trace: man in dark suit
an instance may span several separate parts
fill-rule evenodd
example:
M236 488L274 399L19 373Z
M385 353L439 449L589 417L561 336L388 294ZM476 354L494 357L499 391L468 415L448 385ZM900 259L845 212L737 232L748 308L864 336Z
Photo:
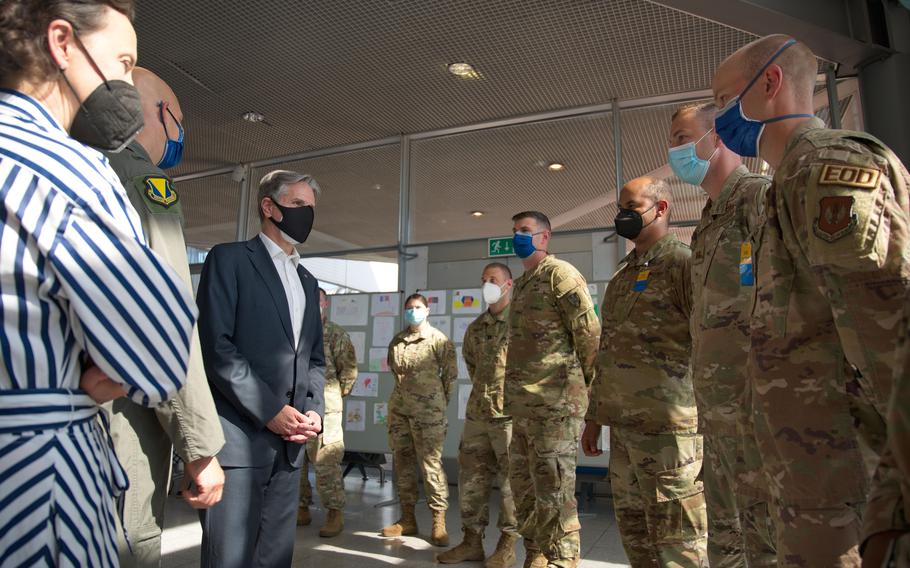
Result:
M223 501L200 514L203 526L202 565L223 568L291 566L295 535L300 472L305 453L305 442L321 433L324 408L324 360L322 328L316 279L301 265L294 246L306 240L312 227L319 186L310 176L278 169L261 178L258 195L261 233L249 241L218 245L209 252L204 265L197 296L200 311L199 332L205 368L226 439L225 446L217 456L226 474Z

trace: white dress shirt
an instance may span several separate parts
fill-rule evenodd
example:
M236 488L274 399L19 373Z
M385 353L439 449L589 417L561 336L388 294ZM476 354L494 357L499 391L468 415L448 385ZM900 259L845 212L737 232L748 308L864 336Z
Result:
M297 270L301 255L295 249L291 255L284 252L281 247L264 234L260 232L260 236L273 262L283 286L286 295L293 332L294 346L298 346L306 304L305 292Z

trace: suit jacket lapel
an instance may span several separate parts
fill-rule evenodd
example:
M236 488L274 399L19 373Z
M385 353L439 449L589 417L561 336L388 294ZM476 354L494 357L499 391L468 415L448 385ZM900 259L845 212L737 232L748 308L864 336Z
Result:
M304 316L299 341L297 346L297 351L299 352L304 343L304 339L308 328L308 323L313 316L313 309L318 310L318 294L311 294L309 290L311 277L302 266L298 265L297 269L297 273L300 278L306 299Z
M248 241L248 247L250 254L250 260L261 276L278 310L283 327L289 342L293 343L293 331L291 325L289 308L285 291L273 262L259 235Z

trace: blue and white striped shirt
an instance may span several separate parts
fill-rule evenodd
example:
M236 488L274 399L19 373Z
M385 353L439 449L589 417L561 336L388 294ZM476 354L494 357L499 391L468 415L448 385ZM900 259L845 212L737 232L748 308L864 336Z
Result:
M118 559L112 499L129 486L107 435L96 418L99 407L79 386L85 356L113 380L124 385L133 401L149 406L171 397L185 383L190 336L198 312L183 282L146 246L139 219L104 155L73 140L41 103L21 93L0 89L0 566L117 566Z
M0 89L0 328L0 389L78 389L81 372L80 357L84 351L111 379L125 385L132 400L149 407L172 396L185 382L188 347L197 309L181 280L146 246L139 219L104 155L71 139L42 104L20 93Z

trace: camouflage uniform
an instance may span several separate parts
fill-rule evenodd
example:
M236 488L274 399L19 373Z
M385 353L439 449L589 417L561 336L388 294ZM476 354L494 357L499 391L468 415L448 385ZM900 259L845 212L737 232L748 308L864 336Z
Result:
M669 233L640 257L634 250L623 260L608 285L602 302L603 328L595 382L591 392L591 405L587 418L610 426L610 473L616 515L627 556L633 566L707 566L705 505L700 474L703 450L701 436L697 434L697 412L689 366L691 345L689 326L690 302L689 248Z
M509 447L512 436L512 419L503 413L503 394L507 348L509 307L495 315L487 311L468 326L463 343L463 354L473 386L467 405L465 423L459 448L459 502L463 528L482 535L489 521L489 499L493 482L498 481L501 496L498 526L502 532L517 534L515 508L509 481Z
M579 523L575 495L575 473L582 420L588 403L587 388L593 379L600 332L600 325L584 278L573 266L550 255L544 258L538 265L515 280L509 318L510 325L504 397L505 412L514 417L512 442L510 448L510 471L512 490L516 498L517 517L521 520L519 531L526 541L526 547L540 549L553 566L572 565L580 553Z
M340 465L344 454L344 445L342 424L343 404L342 399L351 392L357 377L357 361L354 347L347 332L340 326L330 321L326 321L323 326L323 332L326 368L325 373L325 412L323 422L323 433L316 438L307 442L307 458L301 475L300 500L301 507L307 507L312 504L312 491L308 476L308 465L310 461L315 464L317 488L322 506L328 509L343 510L345 503L344 487Z
M871 477L863 446L878 454L883 448L886 397L890 394L899 320L908 283L908 173L891 151L867 134L825 129L821 121L814 118L795 128L767 198L767 220L756 256L756 303L752 317L749 365L756 436L773 501L779 564L790 566L857 566L863 508Z
M905 303L904 321L900 325L901 337L894 375L895 383L890 402L887 424L888 428L888 444L882 456L864 517L864 534L866 538L885 531L902 531L906 533L896 542L891 556L893 565L902 568L910 566L910 297Z
M442 467L441 456L447 425L446 409L457 379L457 367L454 345L445 335L428 324L424 324L417 330L406 329L395 336L389 346L388 361L396 382L389 403L388 427L390 447L393 451L396 487L401 504L413 506L418 501L417 464L423 473L428 506L433 511L445 511L448 506L448 491L446 475Z
M750 413L744 411L746 399L746 366L749 347L749 324L754 288L752 265L754 233L759 227L760 206L771 182L770 178L749 173L745 166L739 166L727 179L717 200L708 200L693 238L691 263L692 305L690 327L692 342L692 377L698 412L698 430L704 436L705 464L703 475L708 517L708 552L711 568L776 565L776 555L768 508L769 499L761 471Z

